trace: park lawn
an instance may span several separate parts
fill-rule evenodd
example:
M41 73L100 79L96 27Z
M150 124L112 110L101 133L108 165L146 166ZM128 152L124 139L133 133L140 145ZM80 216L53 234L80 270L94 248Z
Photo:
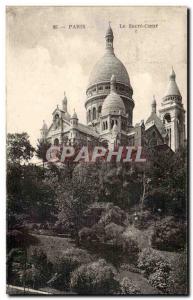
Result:
M43 250L47 255L48 260L52 262L53 263L55 263L60 256L61 258L62 253L68 249L71 248L76 248L75 244L73 242L70 238L66 238L55 236L51 236L43 235L33 234L38 240L39 241L38 245L32 246L29 247L28 251L28 255L30 255L33 251L33 249L37 248Z

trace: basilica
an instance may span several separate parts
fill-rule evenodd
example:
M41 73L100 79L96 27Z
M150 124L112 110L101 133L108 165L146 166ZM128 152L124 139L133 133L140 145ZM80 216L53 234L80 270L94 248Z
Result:
M110 148L119 145L153 147L160 145L166 145L176 152L185 143L185 111L183 107L181 94L176 83L176 74L172 68L167 90L162 99L161 108L157 113L156 104L156 100L153 96L150 115L146 121L141 121L133 126L133 111L135 104L133 97L133 90L128 73L124 65L115 55L113 45L114 35L111 27L109 24L105 37L106 46L104 55L96 64L91 72L86 93L85 105L87 125L80 123L76 111L71 116L68 111L68 101L65 92L61 107L57 106L52 114L52 122L49 127L44 121L41 131L41 139L49 142L54 145L90 145L103 145Z

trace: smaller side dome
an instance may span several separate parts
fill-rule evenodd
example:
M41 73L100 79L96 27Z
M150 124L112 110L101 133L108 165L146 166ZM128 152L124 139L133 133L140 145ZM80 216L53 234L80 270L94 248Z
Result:
M115 114L125 114L125 107L123 101L116 91L116 78L114 74L113 74L111 78L110 86L111 86L110 92L108 96L106 97L102 106L102 115Z
M172 69L171 73L169 77L169 83L167 89L167 90L164 97L172 96L176 96L181 97L181 94L177 85L176 80L176 75L174 71L173 66Z
M74 111L71 117L71 119L78 119L77 114L74 108Z

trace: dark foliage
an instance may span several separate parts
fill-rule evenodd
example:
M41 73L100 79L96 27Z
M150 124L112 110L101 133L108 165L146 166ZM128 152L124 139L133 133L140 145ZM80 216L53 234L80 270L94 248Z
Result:
M71 288L76 292L79 294L97 294L95 295L104 294L112 294L117 292L119 285L119 284L115 279L115 271L112 266L106 263L106 261L101 259L102 260L85 265L83 265L74 271L71 277Z
M152 245L152 247L160 250L171 251L176 251L183 250L186 244L186 239L187 239L186 235L186 231L187 229L185 224L184 221L179 221L172 217L168 217L156 223L153 234L151 239Z

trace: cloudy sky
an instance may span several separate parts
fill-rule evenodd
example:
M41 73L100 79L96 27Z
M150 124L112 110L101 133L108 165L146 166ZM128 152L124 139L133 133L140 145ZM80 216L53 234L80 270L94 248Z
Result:
M75 108L81 122L85 122L85 112L84 103L86 98L85 93L90 73L95 63L104 53L105 44L104 37L109 20L113 29L114 35L114 47L116 56L123 62L127 69L134 92L133 98L135 102L134 115L134 124L142 119L146 119L150 112L152 98L155 94L159 108L167 86L172 64L176 73L176 79L183 98L184 108L187 109L186 101L187 93L186 87L187 83L186 73L187 63L186 50L187 46L186 23L186 9L181 7L45 7L7 7L7 84L6 90L7 94L7 131L12 133L27 131L34 146L40 134L39 130L44 119L49 126L52 119L52 113L58 103L60 106L65 90L68 100L68 109L71 114ZM129 24L135 25L140 24L150 24L154 25L158 24L156 28L143 28L139 29L129 28ZM81 25L85 25L85 29L69 29L69 25ZM58 25L58 29L54 29L52 25ZM125 28L120 28L120 24L125 25Z

